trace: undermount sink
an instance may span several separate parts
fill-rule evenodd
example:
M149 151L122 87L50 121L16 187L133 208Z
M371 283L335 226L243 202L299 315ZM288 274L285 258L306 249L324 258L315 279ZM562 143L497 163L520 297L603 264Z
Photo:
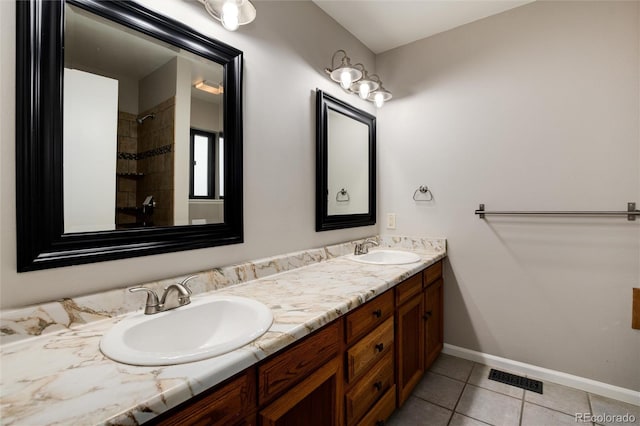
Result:
M179 308L151 315L139 313L126 318L112 327L101 339L100 348L104 355L116 361L133 365L150 366L178 364L206 359L232 351L254 340L264 334L272 325L273 315L269 308L260 302L247 298L232 296L210 296Z
M414 263L421 260L420 256L414 253L396 250L373 250L365 254L359 255L348 255L347 258L354 261L363 263L383 265L393 265Z

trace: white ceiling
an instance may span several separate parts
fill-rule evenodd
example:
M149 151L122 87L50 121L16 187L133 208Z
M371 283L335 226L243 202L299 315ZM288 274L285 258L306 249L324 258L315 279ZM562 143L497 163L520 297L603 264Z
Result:
M529 3L535 0L342 0L311 0L376 54L495 14Z

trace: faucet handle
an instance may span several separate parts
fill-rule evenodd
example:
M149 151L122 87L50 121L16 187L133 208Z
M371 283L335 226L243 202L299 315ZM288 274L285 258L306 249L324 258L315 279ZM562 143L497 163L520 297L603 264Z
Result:
M143 287L135 287L128 290L133 293L143 291L147 293L147 298L145 308L145 314L151 313L155 313L159 307L160 303L157 294L153 290Z
M190 295L191 293L192 295L192 291L187 285L188 281L198 277L198 275L193 275L186 278L182 281L181 280L180 285L184 287Z

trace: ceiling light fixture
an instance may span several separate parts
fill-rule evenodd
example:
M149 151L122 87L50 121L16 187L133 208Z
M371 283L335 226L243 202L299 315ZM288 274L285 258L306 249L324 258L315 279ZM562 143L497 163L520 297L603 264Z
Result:
M384 103L392 98L392 93L383 87L380 78L375 74L369 75L363 64L359 63L351 65L350 59L345 51L341 49L333 54L331 62L331 68L325 68L325 72L329 75L332 80L340 84L343 89L358 95L362 98L373 102L378 108L382 107ZM337 54L343 54L338 66L335 65Z
M253 21L256 16L256 10L252 3L248 0L198 0L204 5L207 12L217 20L221 22L224 27L228 30L233 31L237 30L240 25L244 25Z
M205 80L204 80L194 84L195 88L212 94L217 95L224 93L224 89L222 85L221 84L215 85L212 83Z

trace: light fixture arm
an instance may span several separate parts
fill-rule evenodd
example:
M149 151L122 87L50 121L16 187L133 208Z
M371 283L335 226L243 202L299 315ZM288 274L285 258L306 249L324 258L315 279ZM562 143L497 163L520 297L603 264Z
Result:
M350 60L345 50L339 49L332 55L331 66L331 68L332 70L336 68L335 66L335 62L336 56L338 53L342 53L343 55L341 62L343 62L346 60Z

